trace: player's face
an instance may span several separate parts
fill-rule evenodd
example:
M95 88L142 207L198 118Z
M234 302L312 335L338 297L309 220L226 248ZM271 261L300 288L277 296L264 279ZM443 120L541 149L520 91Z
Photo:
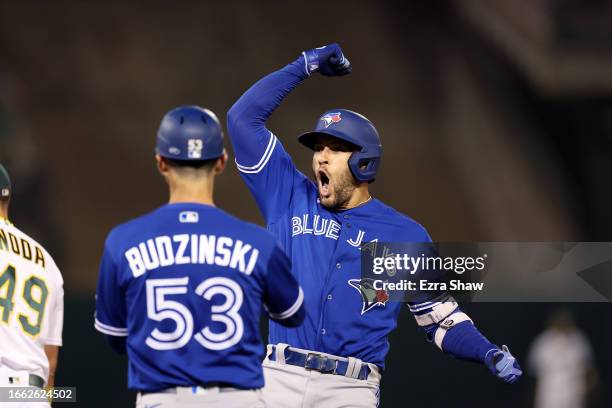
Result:
M348 161L352 153L355 149L354 146L331 137L321 136L314 145L313 166L314 177L317 183L320 201L322 205L328 208L342 208L350 199L357 185L348 167Z

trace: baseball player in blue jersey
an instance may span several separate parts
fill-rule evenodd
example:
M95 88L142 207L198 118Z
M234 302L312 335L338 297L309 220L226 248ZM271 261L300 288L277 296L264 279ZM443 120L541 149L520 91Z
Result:
M95 328L106 335L113 349L121 353L127 351L129 365L128 387L139 392L136 407L264 407L262 389L264 381L261 365L262 347L258 331L259 318L264 308L272 319L285 328L299 325L304 318L303 293L290 271L290 261L271 234L261 228L239 220L215 207L213 201L214 178L224 170L227 158L223 145L221 125L211 111L193 105L171 110L162 120L157 137L156 158L158 169L168 184L170 192L169 203L143 216L116 227L107 237L101 262L97 292Z
M314 131L301 135L299 141L314 151L312 165L314 182L298 171L277 137L266 128L266 121L287 95L301 82L316 72L329 76L350 74L351 65L337 44L333 44L304 52L297 60L258 81L234 104L228 114L228 125L238 168L255 198L270 231L277 237L292 260L292 272L303 288L307 317L300 327L285 327L271 320L268 350L264 365L266 403L272 407L374 407L378 404L379 384L389 346L386 337L395 328L401 302L389 302L384 293L376 292L375 296L365 296L367 289L360 276L360 245L369 242L431 242L428 233L420 224L370 196L368 186L374 180L381 159L381 143L375 127L364 116L346 109L332 109L321 115ZM434 298L408 305L417 322L441 350L461 359L483 362L497 378L512 383L522 374L518 364L505 346L500 348L488 341L449 295L442 293Z

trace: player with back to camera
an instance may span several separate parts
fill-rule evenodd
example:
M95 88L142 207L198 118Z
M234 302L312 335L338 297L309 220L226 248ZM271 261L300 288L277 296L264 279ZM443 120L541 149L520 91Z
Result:
M213 201L214 180L224 169L227 159L223 144L221 125L211 111L195 106L184 106L172 110L164 116L157 135L156 156L157 168L169 186L169 203L145 215L114 228L107 237L101 262L97 293L95 327L106 335L111 347L120 353L128 352L128 388L138 391L136 407L264 407L261 388L264 383L261 365L262 349L258 328L261 311L266 308L270 317L283 326L298 326L304 318L303 293L290 271L290 261L271 234L259 227L242 221L215 207Z
M63 280L59 270L49 253L38 243L13 225L8 219L9 203L12 191L9 175L0 163L0 387L20 387L53 388L59 348L62 344L63 314ZM32 402L9 402L11 407L41 408L51 406L48 402ZM3 395L6 399L11 396Z
M380 163L381 145L378 134L372 123L362 115L346 109L331 109L319 118L315 131L301 135L298 141L314 151L312 161L314 182L298 171L277 137L266 128L266 121L287 95L301 82L316 72L330 77L349 74L352 67L337 43L305 52L295 61L258 81L233 105L228 114L228 128L236 155L237 166L253 195L271 232L275 234L292 260L294 275L304 290L307 315L302 326L290 329L271 321L268 351L264 364L266 403L272 407L374 407L378 404L379 384L388 347L387 336L395 327L402 302L390 302L383 296L370 297L360 274L360 244L368 242L432 242L427 231L415 221L370 196L368 184L373 181ZM448 294L440 293L421 302L408 305L417 322L441 350L458 358L485 363L492 373L506 382L513 383L521 374L518 364L505 346L500 348L487 340Z

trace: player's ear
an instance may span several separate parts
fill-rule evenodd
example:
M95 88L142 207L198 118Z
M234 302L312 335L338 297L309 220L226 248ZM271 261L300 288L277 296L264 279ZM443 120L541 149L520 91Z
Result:
M159 172L162 176L166 176L168 172L168 166L166 162L160 155L156 154L155 156L157 167Z
M222 156L219 157L216 162L213 168L213 174L216 175L220 175L224 170L226 166L228 158L228 154L224 148Z
M0 199L0 216L5 216L3 217L8 218L8 211L10 199L6 198L8 199Z

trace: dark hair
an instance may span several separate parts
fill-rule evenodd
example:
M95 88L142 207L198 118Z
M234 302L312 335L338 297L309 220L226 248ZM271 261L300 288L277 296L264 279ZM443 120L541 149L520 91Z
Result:
M196 169L202 169L210 172L219 158L210 159L206 160L177 160L166 158L162 158L170 167L179 168L184 168L188 167Z

